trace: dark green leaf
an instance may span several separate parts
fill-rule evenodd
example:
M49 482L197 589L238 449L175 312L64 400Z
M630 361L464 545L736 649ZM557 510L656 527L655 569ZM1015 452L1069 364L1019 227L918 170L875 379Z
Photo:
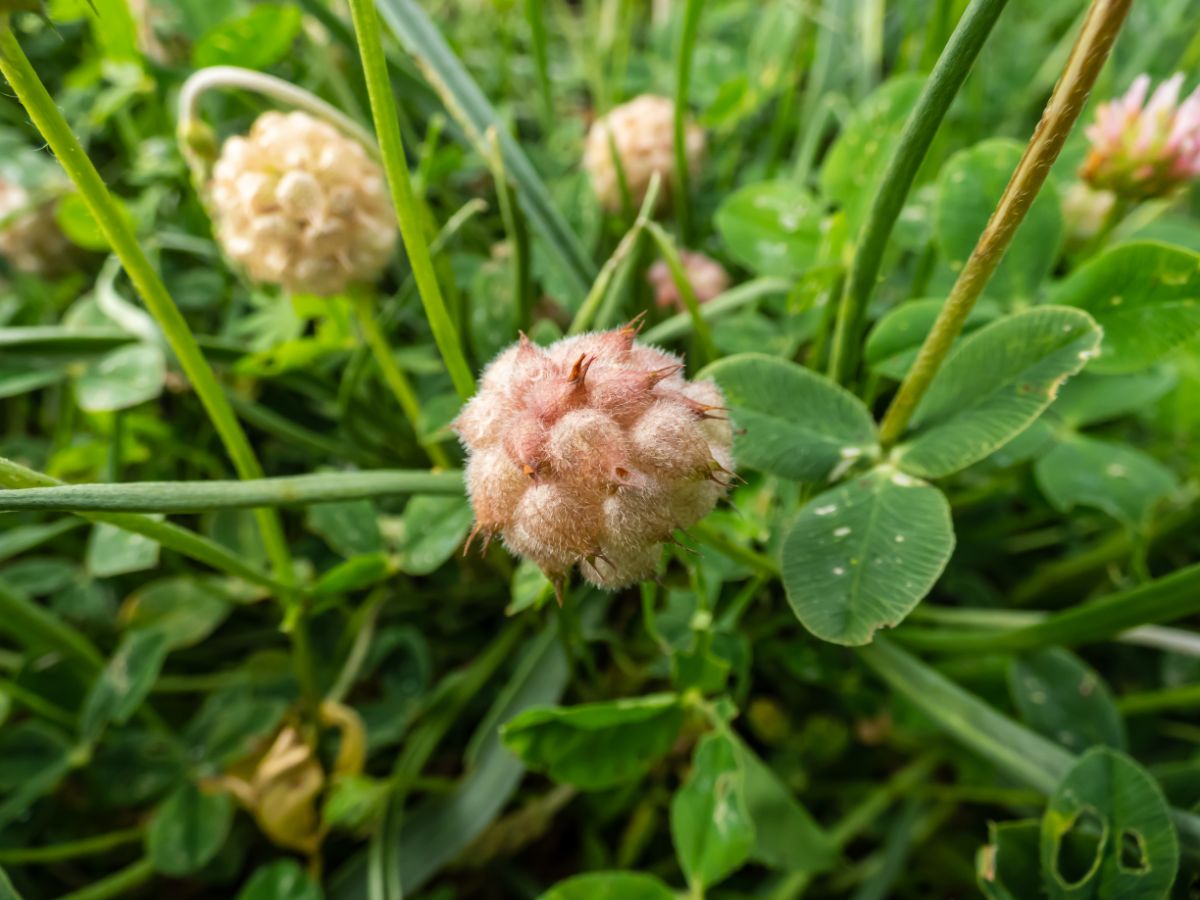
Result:
M1104 331L1101 353L1090 368L1097 372L1131 372L1151 366L1174 348L1200 333L1200 254L1163 244L1142 242L1121 245L1093 259L1074 272L1053 291L1050 300L1057 304L1081 308L1091 314Z
M28 720L0 728L0 807L0 830L27 814L36 799L53 791L71 767L71 746L66 736L58 729L36 720Z
M149 693L157 679L170 647L168 635L156 629L138 629L127 633L113 656L88 694L80 718L80 730L85 739L93 741L110 722L124 723L136 712Z
M122 623L129 629L153 629L163 634L172 650L195 645L207 638L227 617L232 607L232 599L216 579L191 576L182 576L154 581L140 588L128 597L121 610Z
M1098 674L1074 654L1059 647L1031 652L1014 658L1009 668L1009 685L1015 704L1027 725L1076 754L1098 744L1125 750L1125 728L1110 690Z
M745 354L724 359L707 368L702 374L713 378L724 391L735 431L734 455L740 464L792 479L822 482L837 470L878 451L874 420L860 400L827 379L791 362L760 354Z
M1041 855L1044 888L1051 900L1118 898L1125 900L1154 900L1167 897L1179 864L1178 840L1166 801L1154 780L1134 760L1112 749L1097 747L1084 754L1067 774L1050 799L1042 822Z
M1039 854L1041 826L1039 820L1023 820L989 824L989 844L981 849L977 861L977 873L979 885L987 900L1033 900L1041 895L1041 884Z
M1052 402L1062 381L1082 368L1098 347L1101 332L1087 315L1062 307L1040 307L1013 314L980 329L958 345L938 372L912 418L916 435L895 452L901 468L924 477L938 477L953 473L987 456L1026 429Z
M203 794L195 785L189 783L180 787L157 810L150 821L147 833L147 850L156 870L167 876L184 876L200 871L219 851L231 827L234 810L232 799L226 794Z
M399 557L400 570L410 574L421 575L433 572L454 555L464 541L473 521L473 512L465 497L426 495L418 495L410 499L405 509L404 520L405 529Z
M324 894L318 884L313 881L297 861L290 859L284 859L258 867L237 896L236 900L323 900Z
M655 877L644 873L614 871L610 872L597 872L578 875L561 882L540 896L539 900L675 900L676 893Z
M1072 427L1084 427L1127 415L1143 413L1152 408L1155 402L1171 390L1177 382L1174 373L1165 367L1136 373L1107 375L1084 372L1072 378L1063 386L1052 408L1053 413Z
M746 862L755 844L755 829L747 806L745 773L735 744L727 735L714 734L707 736L697 745L689 778L672 798L670 816L671 832L681 866L694 890L705 888L725 878Z
M602 789L639 778L675 741L683 720L683 708L675 694L658 694L645 697L565 707L544 707L527 710L508 723L501 731L504 744L532 770L544 772L554 779L588 790Z
M952 554L954 539L949 506L941 492L926 483L893 470L880 469L818 495L805 506L784 541L782 552L783 581L791 607L803 625L818 637L835 643L855 645L869 643L877 629L897 625L932 587Z
M323 537L329 546L345 558L382 552L384 546L378 523L378 511L370 500L358 500L317 504L309 507L306 519L307 527Z

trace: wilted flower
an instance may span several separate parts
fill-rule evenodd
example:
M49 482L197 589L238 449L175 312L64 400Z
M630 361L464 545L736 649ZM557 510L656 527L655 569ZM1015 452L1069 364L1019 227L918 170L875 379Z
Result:
M669 189L675 166L673 129L674 104L671 99L652 95L643 95L617 107L593 123L586 138L583 162L601 205L610 210L619 211L622 205L621 188L613 158L614 149L620 163L631 200L635 206L643 202L653 175L658 172L663 181L663 197ZM696 175L702 160L705 146L704 131L690 120L685 129L685 147L689 173Z
M1095 122L1086 132L1092 147L1079 174L1094 187L1109 190L1129 199L1142 199L1162 195L1175 186L1200 174L1200 87L1180 104L1179 99L1184 75L1178 74L1159 85L1146 103L1150 82L1148 75L1139 75L1123 97L1099 106Z
M467 485L476 517L474 533L489 541L498 533L511 551L536 563L558 587L575 563L589 582L612 590L654 575L663 542L673 540L673 531L699 522L725 492L732 474L732 428L722 413L723 395L712 381L687 382L679 357L635 341L638 328L632 325L616 330L565 338L544 349L525 338L499 355L484 372L480 390L454 423L468 452Z
M17 271L44 276L53 276L68 268L75 253L73 246L60 229L55 216L54 200L38 202L20 185L0 178L0 253Z
M278 283L294 291L325 295L338 294L355 282L371 282L379 276L394 251L397 231L383 173L364 148L329 124L302 112L269 112L258 117L247 136L227 139L214 168L211 189L219 240L230 257L244 265L251 278L259 282Z
M680 250L679 255L684 273L699 303L703 304L720 295L729 287L730 277L722 265L715 260L699 252ZM664 260L659 260L647 271L647 279L654 289L657 304L662 307L675 307L682 310L684 305L669 267Z

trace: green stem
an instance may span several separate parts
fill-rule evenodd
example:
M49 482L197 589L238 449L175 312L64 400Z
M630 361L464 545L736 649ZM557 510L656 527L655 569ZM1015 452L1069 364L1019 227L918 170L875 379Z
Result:
M549 71L547 30L542 0L525 0L524 9L530 33L532 52L538 79L539 91L542 103L542 124L547 136L554 125L554 112L553 91Z
M696 296L694 288L685 270L678 251L667 232L655 222L647 221L644 227L654 240L668 267L673 282L691 320L692 331L701 353L700 364L697 368L717 359L719 355L713 340L711 329L702 314L700 304Z
M381 29L372 0L350 0L350 6L368 89L370 104L386 173L403 240L417 286L434 338L457 392L463 400L469 399L475 391L475 382L463 352L459 336L447 308L438 283L411 182L385 57Z
M88 673L94 673L103 668L105 661L103 656L85 636L38 604L0 583L0 630L7 633L22 645L32 648L53 651L78 664L81 670Z
M191 513L227 509L259 508L286 505L297 505L416 493L461 494L463 490L462 473L457 470L440 472L391 470L379 470L368 472L322 473L241 481L153 482L117 484L107 483L68 485L0 491L0 511L27 510L151 512L164 513Z
M58 107L38 77L6 22L0 22L0 70L74 184L164 335L216 429L240 478L259 478L263 473L250 445L188 325L141 246L129 222L117 204ZM294 580L291 558L280 520L273 511L263 509L255 514L277 581L289 586Z
M388 387L407 418L420 444L434 465L444 468L450 467L451 461L443 448L435 442L429 442L422 439L421 430L423 418L419 398L404 373L396 363L387 339L375 315L373 298L366 294L356 294L352 300L364 340L370 349Z
M681 242L687 246L691 237L690 202L690 178L686 139L689 84L692 64L703 0L685 0L676 57L676 72L673 121L674 179L673 186L673 204L679 226Z
M108 877L78 891L62 896L59 900L105 900L125 896L134 889L150 880L155 874L155 867L149 858L144 858Z
M881 442L885 449L896 444L962 328L975 303L995 271L1049 173L1084 104L1129 11L1132 0L1094 0L1060 78L1033 135L994 212L957 279L915 361L886 412L881 427Z
M14 702L43 718L57 723L73 731L78 725L78 717L57 705L46 700L39 695L7 679L0 679L0 695L6 695ZM0 851L0 865L4 862L4 851Z
M830 374L836 382L843 383L851 378L858 362L869 299L876 285L886 245L923 160L944 117L1008 0L973 0L947 43L912 112L885 171L862 232L842 298L835 333Z
M40 847L18 848L0 850L0 865L21 865L49 863L103 854L115 848L140 841L144 833L142 828L131 828L69 842Z
M699 307L700 316L706 322L712 322L736 311L766 296L788 293L792 286L789 282L783 279L764 277L734 287ZM686 336L692 329L694 321L690 310L674 315L645 330L639 339L646 343L660 343Z
M1144 692L1127 694L1118 698L1117 703L1119 710L1125 715L1138 715L1178 709L1193 710L1200 706L1200 685L1186 685L1177 687Z

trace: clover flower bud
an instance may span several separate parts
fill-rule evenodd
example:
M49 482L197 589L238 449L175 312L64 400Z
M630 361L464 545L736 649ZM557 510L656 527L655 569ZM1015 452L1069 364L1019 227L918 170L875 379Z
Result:
M611 211L619 211L623 204L618 172L613 158L614 152L620 163L630 197L635 206L642 204L654 173L658 172L663 182L662 198L669 189L675 168L673 120L674 104L671 99L652 95L643 95L617 107L593 123L586 137L583 162L601 206ZM685 126L685 149L689 172L694 176L698 173L705 149L704 131L690 120Z
M255 121L248 135L228 138L212 171L211 194L219 239L228 255L244 266L253 281L281 284L293 291L324 295L341 294L351 283L375 281L394 252L397 234L395 220L382 170L359 143L329 124L302 112L266 112Z
M74 247L61 230L55 217L55 204L53 200L38 203L21 185L0 178L0 224L0 254L18 271L39 276L54 276L68 270L75 255Z
M1062 193L1062 209L1069 245L1081 246L1099 234L1115 208L1116 197L1111 191L1094 189L1081 181L1074 181Z
M1140 200L1163 195L1176 186L1200 175L1200 87L1180 103L1179 97L1184 81L1181 73L1160 84L1146 103L1150 80L1144 73L1136 78L1124 96L1099 106L1095 123L1086 130L1091 148L1080 170L1080 176L1095 188L1110 190L1127 199Z
M680 250L679 255L684 273L699 303L706 303L727 290L730 284L730 275L719 262L699 252ZM673 307L682 311L685 307L669 267L664 260L659 260L647 270L647 280L654 290L657 304L661 307Z
M707 515L729 486L733 468L731 426L723 414L723 396L713 381L686 381L679 357L636 341L638 327L633 324L619 329L565 338L544 349L524 338L500 354L483 372L479 391L453 423L468 453L465 477L476 520L471 538L482 535L485 547L498 534L512 553L533 560L560 590L568 572L577 564L584 578L600 588L619 589L654 575L663 542L673 541L673 530L689 527Z

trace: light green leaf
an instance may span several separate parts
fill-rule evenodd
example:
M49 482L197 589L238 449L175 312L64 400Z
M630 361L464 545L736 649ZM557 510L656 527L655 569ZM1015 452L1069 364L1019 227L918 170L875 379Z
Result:
M588 790L602 789L639 778L675 741L683 720L683 710L675 694L657 694L644 697L566 707L544 707L529 709L510 721L501 731L503 743L531 769L544 772L552 778Z
M1084 372L1069 380L1063 387L1051 411L1068 425L1077 428L1095 424L1128 415L1143 413L1153 408L1154 403L1172 389L1176 382L1175 373L1166 367L1134 373L1107 375Z
M1053 506L1065 513L1078 505L1100 509L1130 527L1140 527L1147 522L1157 504L1179 488L1178 480L1172 471L1145 453L1129 446L1073 434L1035 462L1034 473L1040 489Z
M913 363L922 344L929 333L944 303L944 299L923 299L906 302L888 311L873 327L868 337L863 356L872 370L895 380L901 380ZM964 335L996 319L999 314L994 304L986 300L976 304L969 314L964 327Z
M197 68L220 65L231 65L260 70L270 68L285 57L299 33L302 19L300 10L296 6L270 3L253 5L247 13L220 22L198 39L192 54L193 66Z
M715 225L731 255L748 268L761 275L785 277L798 276L811 266L817 255L821 240L823 213L820 203L803 187L788 180L745 185L724 199L715 216Z
M162 348L152 344L135 344L113 350L86 364L75 381L76 393L80 407L87 412L108 412L127 409L156 398L161 394L166 374L166 362Z
M86 555L86 565L90 574L99 579L154 568L158 562L160 546L157 541L141 534L125 530L117 525L99 521L93 528L89 537ZM145 517L162 520L161 514Z
M955 543L948 503L940 491L924 482L884 467L818 495L805 506L784 541L782 551L782 578L791 607L803 625L821 639L841 644L858 645L869 643L877 629L897 625L930 590L950 558Z
M1005 139L989 139L952 156L939 175L939 194L936 209L936 233L941 250L953 272L961 270L985 227L1022 155L1023 147L1019 142ZM1038 195L1012 241L1000 265L985 289L986 295L1008 302L1032 298L1056 261L1062 237L1063 221L1056 188L1051 178Z
M1091 260L1073 273L1052 292L1050 301L1059 305L1078 307L1090 313L1105 331L1100 354L1090 368L1096 372L1128 372L1143 369L1162 359L1168 352L1200 333L1200 254L1165 244L1139 242L1121 245Z
M232 607L232 599L217 579L191 576L179 576L155 581L138 589L125 600L120 615L125 629L142 629L151 628L163 634L172 650L195 645L207 638L228 616Z
M232 823L234 810L232 798L225 794L204 794L193 784L187 783L176 790L158 809L150 820L146 843L149 856L157 871L167 876L184 876L200 871L217 854L225 840Z
M539 900L675 900L675 892L654 876L635 872L612 871L588 873L572 877L559 883L540 896Z
M313 881L296 860L283 859L259 867L251 876L237 896L236 900L323 900L324 894L319 885Z
M1094 670L1075 655L1061 648L1049 648L1021 655L1012 660L1008 673L1010 691L1021 716L1029 726L1073 752L1080 753L1097 744L1125 750L1126 741L1125 728L1109 687Z
M1044 888L1050 900L1154 900L1168 896L1179 865L1179 843L1166 801L1154 779L1129 757L1109 748L1097 747L1083 755L1066 775L1050 799L1042 821L1041 856Z
M0 900L21 900L21 898L7 875L1 867L0 869Z
M912 419L916 435L894 453L898 464L905 470L924 477L940 477L959 470L987 456L1027 428L1053 400L1062 382L1080 369L1093 356L1100 341L1100 331L1087 314L1061 307L1038 307L1010 315L983 328L961 342L939 370Z
M924 85L924 78L916 75L905 75L890 80L861 102L827 154L820 176L820 185L825 196L839 203L845 210L852 234L858 234L874 198L887 163L891 157L907 119Z
M671 833L682 868L693 889L703 889L725 878L746 862L755 844L755 828L747 808L745 776L736 747L727 735L713 734L707 736L697 745L689 778L672 798L670 814Z
M404 538L399 549L401 570L409 574L422 575L435 571L462 546L473 520L473 512L466 498L458 496L420 495L411 498L404 511Z
M393 574L390 558L383 552L352 557L338 564L322 573L313 588L313 596L324 597L333 596L361 590L381 582Z
M169 650L167 634L154 629L138 629L126 634L114 655L90 690L80 715L80 730L85 740L94 741L110 722L124 723L136 712L149 693L158 677Z
M808 481L821 481L830 477L837 469L878 451L875 423L866 407L852 394L823 377L792 362L760 354L745 354L718 361L700 374L714 379L724 391L735 431L734 454L739 463L784 477Z
M59 199L54 210L55 219L64 234L75 244L87 250L104 252L109 250L109 245L107 240L83 198L77 193L70 193ZM133 219L127 207L119 200L114 200L127 223L133 228Z

